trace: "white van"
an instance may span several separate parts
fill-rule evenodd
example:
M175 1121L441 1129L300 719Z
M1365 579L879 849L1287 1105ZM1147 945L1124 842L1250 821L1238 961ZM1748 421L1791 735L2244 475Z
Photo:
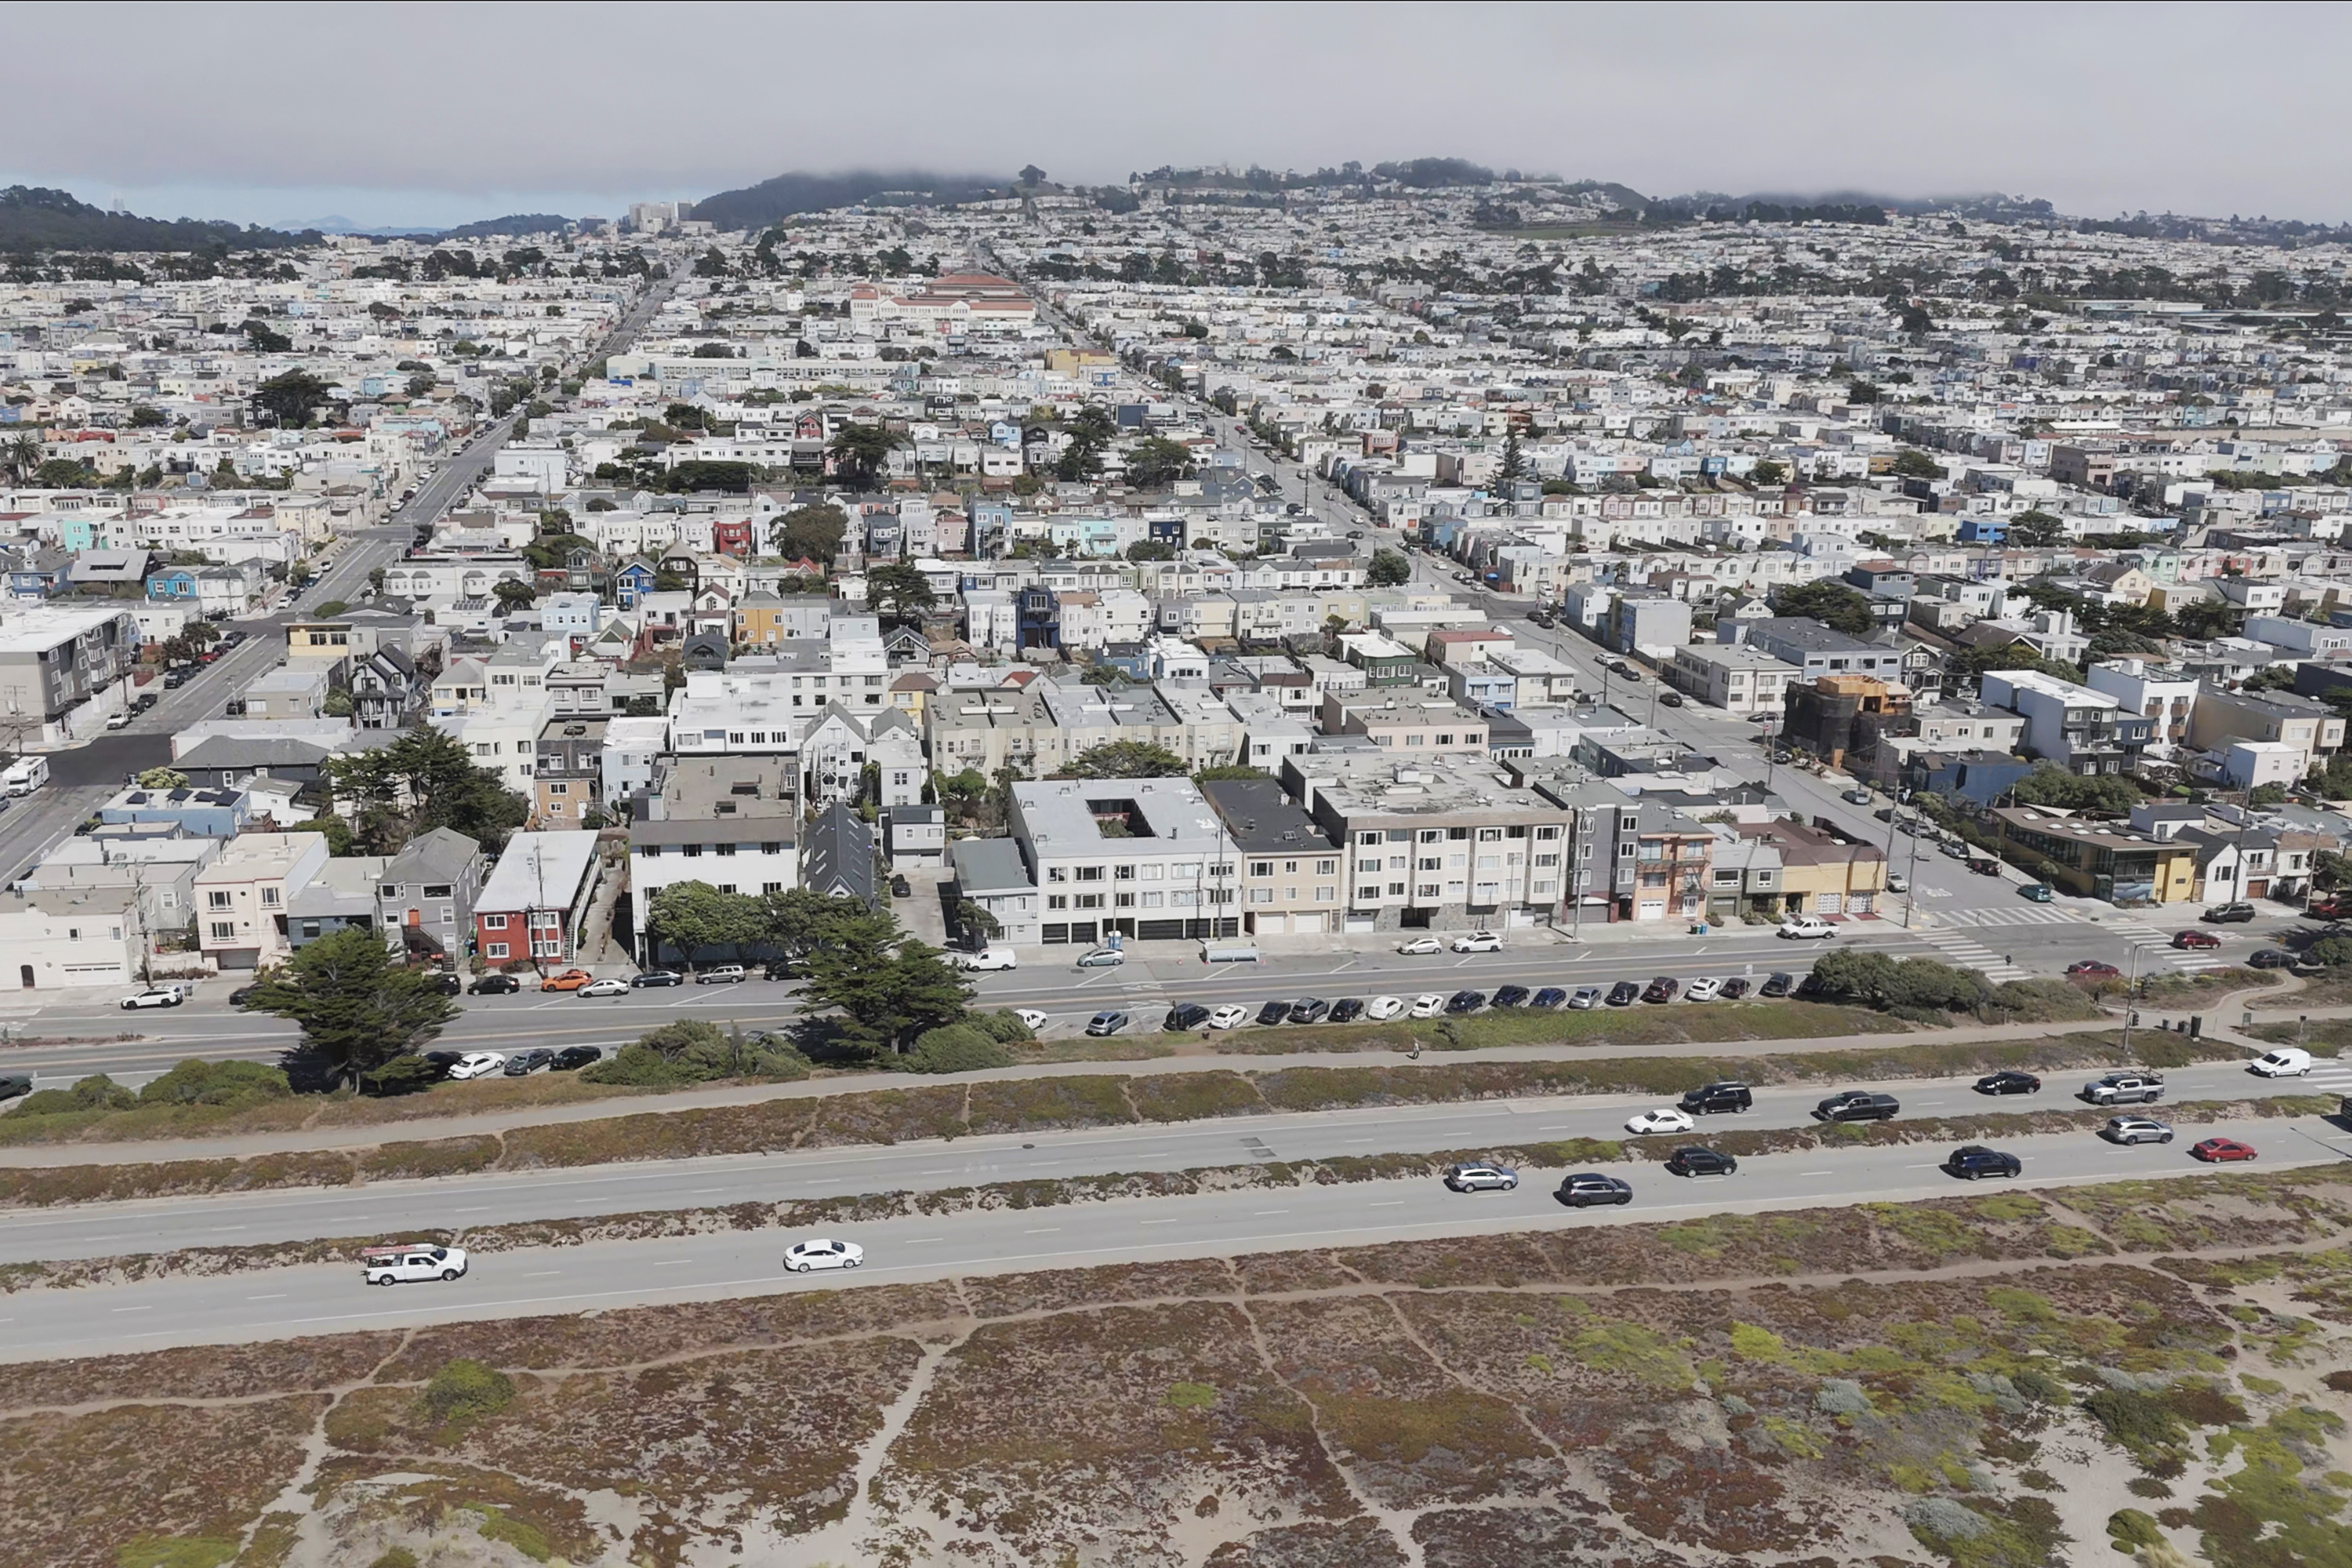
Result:
M2313 1068L2313 1058L2307 1050L2295 1047L2279 1047L2269 1052L2249 1063L2251 1072L2268 1078L2308 1076Z
M1201 957L1203 963L1256 963L1261 961L1261 952L1254 942L1243 941L1208 941L1201 944Z
M1017 958L1012 947L991 946L977 952L968 952L957 955L955 961L960 967L969 971L986 971L1011 970L1017 967Z
M49 763L47 756L32 755L21 757L0 773L0 792L9 796L19 797L29 795L49 781Z

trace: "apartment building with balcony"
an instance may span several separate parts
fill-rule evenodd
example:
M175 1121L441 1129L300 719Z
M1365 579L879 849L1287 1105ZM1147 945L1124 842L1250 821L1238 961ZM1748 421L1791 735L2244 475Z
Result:
M1340 931L1343 907L1342 847L1271 779L1211 781L1202 790L1235 843L1240 855L1242 931L1250 935L1324 934Z
M1042 944L1089 946L1114 933L1137 941L1176 941L1236 935L1242 928L1240 850L1230 832L1191 779L1180 778L1018 782L1012 784L1012 833L1041 900L1037 939Z
M1595 782L1588 769L1553 758L1510 775L1527 778L1539 797L1570 813L1563 862L1569 868L1564 883L1565 916L1572 924L1597 919L1604 923L1654 922L1703 916L1713 895L1714 830L1662 802L1628 795L1613 786Z
M2301 757L2298 776L2344 748L2347 726L2343 714L2322 700L2293 691L2250 692L2207 689L2200 692L2189 719L2189 743L2202 751L2225 753L2233 742L2278 742L2295 748Z
M1981 676L1980 689L1984 702L2013 710L2023 718L2022 748L2029 754L2085 776L2130 771L2152 737L2154 721L2140 712L2126 708L2122 698L2038 671L1993 671Z

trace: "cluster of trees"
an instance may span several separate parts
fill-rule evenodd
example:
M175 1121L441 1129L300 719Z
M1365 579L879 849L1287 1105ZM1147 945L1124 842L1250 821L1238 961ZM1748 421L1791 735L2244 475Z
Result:
M427 729L404 731L391 743L329 762L330 784L336 799L356 807L350 829L352 846L361 854L394 854L415 835L445 826L480 842L488 853L497 854L529 816L529 804L490 773L476 765L462 744L440 731Z
M1866 950L1841 949L1821 955L1811 973L1820 994L1833 1000L1855 1002L1894 1012L1924 1013L1973 1011L1995 1000L1996 989L1981 973L1923 958L1895 959Z
M1785 585L1774 590L1769 600L1777 616L1811 617L1837 631L1854 637L1867 637L1876 625L1867 597L1853 586L1829 578L1809 583Z
M776 553L787 560L808 560L827 567L835 561L847 531L848 516L840 507L828 502L801 507L782 514L770 527L770 543Z
M1115 417L1107 407L1090 403L1079 410L1072 422L1068 443L1055 464L1056 478L1067 482L1083 482L1098 478L1103 470L1103 456L1116 434Z

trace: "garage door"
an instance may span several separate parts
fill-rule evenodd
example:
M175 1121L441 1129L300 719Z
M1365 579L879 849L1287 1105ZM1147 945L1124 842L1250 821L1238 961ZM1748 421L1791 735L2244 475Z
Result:
M1814 912L1823 915L1843 913L1843 900L1841 895L1833 893L1823 893L1816 897Z

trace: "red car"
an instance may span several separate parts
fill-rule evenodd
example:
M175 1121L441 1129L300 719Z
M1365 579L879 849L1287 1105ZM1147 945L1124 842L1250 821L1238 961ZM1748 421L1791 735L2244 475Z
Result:
M2328 921L2341 921L2352 917L2352 908L2337 899L2313 900L2303 912L2308 918Z
M2122 973L2116 965L2101 961L2086 959L2077 961L2069 966L2065 973L2070 976L2087 976L2096 978L2115 976Z
M2173 948L2187 950L2207 950L2217 949L2222 944L2217 934L2199 930L2184 930L2175 933L2170 944Z
M2232 1139L2216 1137L2205 1140L2192 1146L2189 1152L2192 1156L2210 1163L2252 1161L2258 1157L2253 1148Z

